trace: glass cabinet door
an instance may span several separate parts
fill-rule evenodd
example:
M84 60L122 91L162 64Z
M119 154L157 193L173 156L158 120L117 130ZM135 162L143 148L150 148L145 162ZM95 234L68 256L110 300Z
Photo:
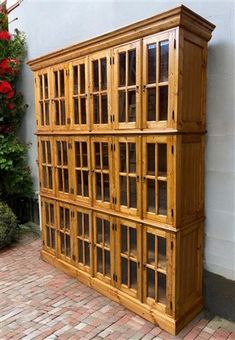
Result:
M43 242L45 249L55 254L57 249L56 232L56 222L55 217L56 219L55 208L55 202L47 199L41 198L42 208L42 217L43 237Z
M38 130L51 130L52 126L51 105L51 94L50 73L48 69L46 69L37 73L35 80L36 85L36 89L35 94L36 94L36 98L37 122L36 120Z
M58 243L59 247L58 252L59 252L59 256L65 260L70 262L72 259L72 236L71 238L72 232L72 214L71 207L68 205L60 203L58 203Z
M105 50L94 54L89 57L90 81L90 106L91 114L90 112L91 120L91 130L106 129L111 127L110 107L111 95L111 90L110 75L111 77L110 68L110 54L109 50Z
M158 34L154 36L143 39L143 111L144 115L143 128L157 128L163 129L168 127L172 127L172 121L174 121L174 97L170 94L175 92L174 89L173 77L174 71L174 59L175 53L174 44L175 32L173 31L169 33Z
M106 207L112 207L111 201L112 195L112 152L111 148L112 148L112 137L92 137L91 140L92 140L91 144L92 152L92 174L93 180L92 178L93 188L93 202L95 206Z
M54 122L53 129L56 130L67 130L70 126L70 119L68 105L68 82L69 72L66 64L61 66L55 67L51 69L52 77L52 98Z
M115 192L116 196L115 199L116 204L115 208L121 211L132 215L136 215L140 216L141 203L140 198L141 194L140 190L140 178L141 158L140 137L114 137L115 145L115 161L114 165L115 173L115 180L116 188Z
M118 288L122 290L132 296L136 298L140 298L141 290L141 273L140 269L141 255L141 232L139 224L122 219L116 219L117 231L117 238L115 238L117 241L116 247L117 251L116 255L117 273L117 282Z
M39 161L40 183L40 188L42 192L47 192L53 194L54 192L54 160L53 147L53 143L52 138L48 137L38 137L38 151Z
M55 164L56 168L56 191L58 195L64 197L68 197L70 193L70 180L71 182L69 171L69 160L70 156L69 149L69 145L72 145L69 143L69 139L65 137L66 138L56 138L55 141L55 156L56 160Z
M90 124L89 120L90 118L89 110L88 93L88 61L87 63L88 57L77 60L70 65L70 99L71 117L71 121L72 129L77 130L84 130L88 131Z
M74 137L73 148L73 155L74 167L73 165L74 173L73 178L75 183L73 183L74 193L77 200L82 202L87 203L91 202L91 167L90 148L89 137Z
M114 252L113 233L112 226L113 228L112 218L107 215L99 213L94 213L94 273L96 277L105 282L110 283L113 281L112 275L114 266Z
M173 143L172 137L160 136L147 136L143 138L143 212L144 218L148 218L154 220L165 223L172 223L172 211L171 213L173 196L171 188L173 184L172 179L173 174L172 171L174 156L172 153Z
M140 128L140 75L141 71L140 52L140 42L138 41L128 44L124 45L114 49L114 67L113 80L114 86L113 90L114 100L113 106L115 115L114 116L114 123L115 128L123 129L134 128Z
M75 257L78 268L84 271L89 272L91 271L91 267L92 249L91 245L92 237L92 228L91 213L89 210L85 209L78 207L80 208L75 208L76 233L76 255Z
M168 240L165 232L157 229L145 226L144 229L143 247L144 263L144 278L143 282L144 292L144 302L150 305L154 305L161 309L166 310L168 292L167 291L168 277L167 264L169 259L169 255L167 253L167 244Z

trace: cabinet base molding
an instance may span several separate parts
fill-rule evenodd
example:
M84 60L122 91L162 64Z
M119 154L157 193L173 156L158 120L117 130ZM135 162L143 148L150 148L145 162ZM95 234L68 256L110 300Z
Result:
M175 335L203 309L203 304L202 297L198 298L187 312L178 319L174 319L174 318L155 308L152 308L146 304L139 301L131 297L118 289L107 284L94 277L87 273L82 271L61 259L56 258L56 256L42 249L41 254L41 259L57 268L72 277L76 278L80 282L92 288L114 301L118 303L147 320L151 322L170 333L170 334Z

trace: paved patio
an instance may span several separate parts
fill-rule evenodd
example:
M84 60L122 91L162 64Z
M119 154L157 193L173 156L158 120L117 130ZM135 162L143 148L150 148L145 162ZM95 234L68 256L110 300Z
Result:
M188 340L195 339L235 339L235 325L224 320L217 318L210 320L202 314L191 322L176 338L172 336L119 305L54 268L40 260L39 255L41 240L22 243L0 252L0 339L87 339L141 339L145 340L156 339L184 339Z

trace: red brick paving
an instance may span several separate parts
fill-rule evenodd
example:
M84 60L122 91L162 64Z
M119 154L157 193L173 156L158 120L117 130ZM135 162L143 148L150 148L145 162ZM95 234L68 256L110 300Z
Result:
M135 340L140 339L144 340L161 339L184 339L188 340L199 339L222 339L235 339L235 333L230 332L223 328L213 329L207 326L210 320L201 315L195 319L179 333L178 337L173 337L164 331L112 301L86 286L73 279L46 263L40 260L39 255L42 241L38 240L28 244L19 244L0 253L0 340L11 339L37 340L46 339L51 340L58 339L62 340L69 339L116 339L120 340L129 339Z

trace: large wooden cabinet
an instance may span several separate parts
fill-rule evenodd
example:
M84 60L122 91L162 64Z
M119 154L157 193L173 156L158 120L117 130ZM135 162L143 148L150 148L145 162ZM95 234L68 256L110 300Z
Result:
M174 335L203 308L202 291L203 227L204 215L204 148L207 45L215 26L185 7L181 6L174 9L104 35L28 62L34 73L41 204L41 219L43 234L42 258L135 312L170 332Z

